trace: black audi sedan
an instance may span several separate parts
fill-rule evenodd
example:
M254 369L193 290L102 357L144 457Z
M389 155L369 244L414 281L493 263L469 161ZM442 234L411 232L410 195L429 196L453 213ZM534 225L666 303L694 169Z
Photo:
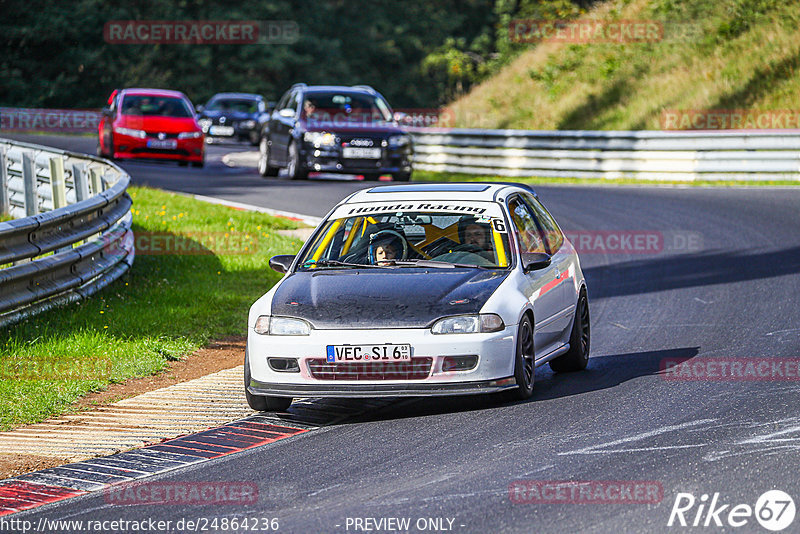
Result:
M206 139L230 139L248 142L254 145L258 145L262 130L269 118L268 104L261 95L245 93L217 93L203 106L198 106L199 117L198 122L206 135Z
M310 173L329 173L363 175L366 180L376 180L382 175L390 174L395 181L407 181L411 178L413 146L412 139L398 124L391 108L382 95L369 86L309 86L305 84L296 84L289 89L278 102L260 139L259 173L263 176L277 176L280 169L285 168L290 179L306 179Z

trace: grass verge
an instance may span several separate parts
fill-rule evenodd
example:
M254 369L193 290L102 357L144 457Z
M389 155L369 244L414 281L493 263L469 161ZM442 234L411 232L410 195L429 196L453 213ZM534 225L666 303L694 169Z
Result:
M114 284L85 301L38 315L0 331L0 431L41 420L65 411L81 396L129 378L150 375L163 369L168 361L183 358L213 338L245 334L248 307L278 280L280 275L268 268L268 260L274 254L291 253L299 249L302 241L277 234L276 230L297 228L296 222L259 213L240 211L153 189L130 187L134 203L134 231L137 235L137 248L144 243L154 254L139 252L131 270ZM140 243L142 236L157 236L161 246L178 237L185 251L170 254L157 251L154 239Z
M729 181L713 180L699 181L622 179L593 179L550 177L511 177L492 175L479 175L449 172L439 172L414 170L413 181L420 182L515 182L544 185L646 185L650 186L671 185L706 187L746 187L769 186L800 186L800 182L788 180L778 181Z

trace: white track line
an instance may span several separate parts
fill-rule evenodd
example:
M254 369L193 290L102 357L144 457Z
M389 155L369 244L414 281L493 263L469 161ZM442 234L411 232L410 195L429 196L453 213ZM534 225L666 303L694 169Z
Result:
M293 212L272 209L245 203L236 202L218 198L188 193L174 192L177 194L188 196L201 201L247 211L251 211L269 214L275 216L288 218L298 220L311 226L317 226L322 222L322 218L312 216Z

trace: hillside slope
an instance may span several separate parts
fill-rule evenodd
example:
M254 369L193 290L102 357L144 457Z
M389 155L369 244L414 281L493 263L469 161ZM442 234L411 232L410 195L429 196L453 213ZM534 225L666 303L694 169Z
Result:
M533 44L495 75L449 106L456 127L542 129L662 129L665 110L800 110L800 2L773 0L612 0L598 5L581 19L657 21L663 23L663 37L655 42L619 44L609 43L572 44L551 42Z

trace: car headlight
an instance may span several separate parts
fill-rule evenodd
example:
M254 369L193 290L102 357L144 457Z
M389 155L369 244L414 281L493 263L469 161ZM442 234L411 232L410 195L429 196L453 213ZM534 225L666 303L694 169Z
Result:
M303 137L304 141L311 143L317 148L321 146L334 146L336 142L336 139L334 134L326 132L305 132Z
M198 120L198 122L199 126L204 130L202 131L207 131L210 126L211 126L213 121L207 118L203 118Z
M410 137L407 135L396 135L388 138L388 143L390 147L402 147L408 145L410 142Z
M201 137L204 133L200 131L195 131L193 132L182 132L178 134L178 139L193 139Z
M478 315L469 315L446 317L439 320L432 326L431 331L434 334L486 333L503 330L505 326L501 317L495 314L482 314Z
M255 127L256 125L256 121L254 120L245 120L240 123L240 126L247 129L251 129Z
M303 335L309 335L311 329L309 323L300 319L284 317L274 317L263 315L259 316L254 327L254 331L259 334L266 335L296 336Z
M132 129L123 127L114 128L114 132L118 134L123 135L140 138L145 138L147 133L143 130Z

